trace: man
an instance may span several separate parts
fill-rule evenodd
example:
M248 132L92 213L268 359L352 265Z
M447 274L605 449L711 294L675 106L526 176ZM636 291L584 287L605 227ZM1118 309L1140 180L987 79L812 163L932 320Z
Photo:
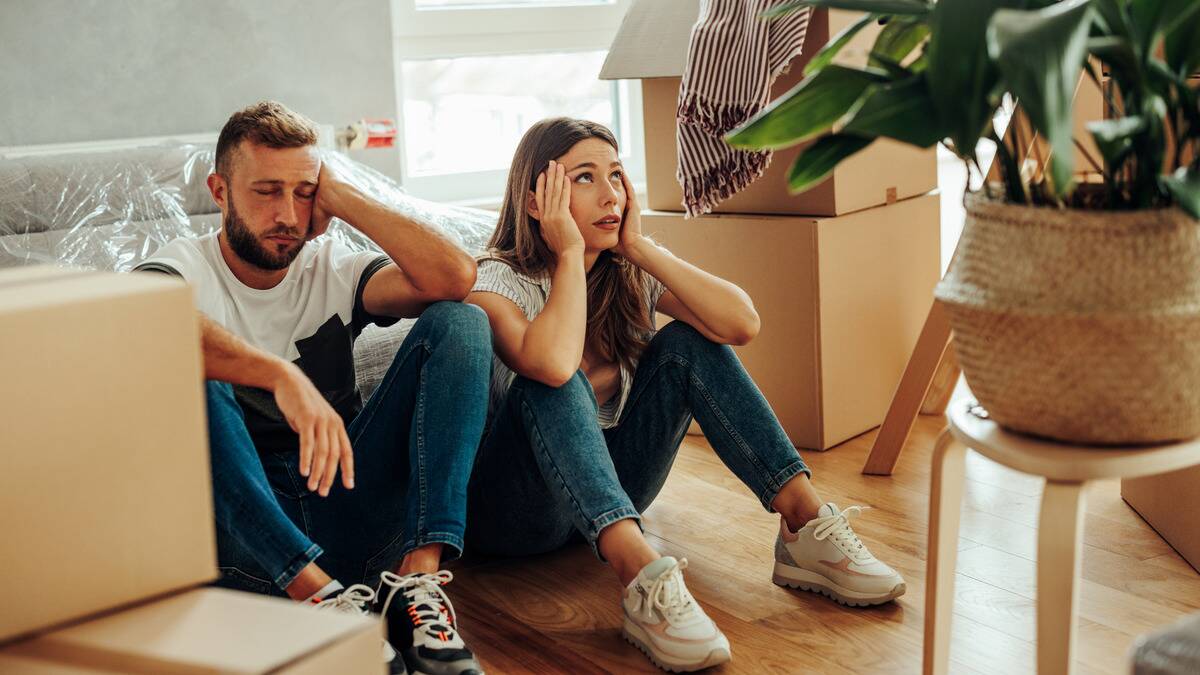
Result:
M367 197L321 162L314 123L276 102L262 102L231 115L218 138L215 169L207 184L223 215L223 228L210 236L173 241L136 268L177 274L193 286L201 319L219 561L223 585L269 592L339 610L364 611L369 602L388 619L388 642L403 654L402 660L384 645L394 673L409 669L430 674L483 672L457 632L455 615L442 587L452 577L439 564L462 553L466 487L485 419L491 358L490 332L484 312L460 303L475 282L475 261L435 230ZM364 406L355 384L352 343L364 326L420 316L378 388ZM356 253L323 234L334 216L362 232L387 254Z

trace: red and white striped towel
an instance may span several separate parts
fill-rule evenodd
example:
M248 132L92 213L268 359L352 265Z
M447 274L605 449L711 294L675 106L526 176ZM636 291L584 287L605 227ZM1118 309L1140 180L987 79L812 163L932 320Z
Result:
M676 177L683 189L685 209L689 218L709 212L720 202L728 199L758 178L770 163L771 153L735 150L722 141L722 136L761 110L769 100L770 88L775 78L787 70L789 62L802 51L811 9L807 8L770 21L760 18L764 11L787 0L701 0L699 17L692 31L686 68L682 78L677 111L678 168Z

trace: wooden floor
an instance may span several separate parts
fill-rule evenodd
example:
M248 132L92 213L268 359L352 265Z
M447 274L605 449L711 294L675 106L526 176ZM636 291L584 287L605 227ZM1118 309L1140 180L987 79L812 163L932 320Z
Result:
M909 592L895 603L868 609L846 609L818 595L782 589L770 583L773 543L777 522L721 464L702 438L688 437L663 493L645 515L646 531L661 553L689 559L688 587L731 640L734 660L713 673L919 673L921 668L926 530L931 448L942 418L922 417L892 477L863 476L860 471L874 436L874 431L825 453L806 453L816 486L826 500L873 507L853 522L856 531L877 556L905 575ZM620 637L619 583L581 544L553 554L517 560L466 560L451 568L458 574L450 589L466 637L490 673L551 672L658 672L646 658ZM1020 474L970 452L953 618L952 673L1034 673L1036 527L1041 488L1039 479ZM1079 673L1127 673L1127 650L1136 635L1200 609L1200 577L1120 499L1118 483L1106 481L1088 493L1078 651Z

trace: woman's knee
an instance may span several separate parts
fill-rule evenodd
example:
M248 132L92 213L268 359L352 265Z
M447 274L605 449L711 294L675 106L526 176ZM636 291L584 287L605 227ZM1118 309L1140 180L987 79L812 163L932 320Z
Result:
M514 379L512 390L519 393L524 400L535 404L553 404L555 408L570 407L578 407L594 419L598 409L598 404L595 398L594 391L582 369L576 371L573 376L560 386L552 386L537 380L523 376L518 376Z
M440 301L432 304L423 311L418 321L418 325L424 325L436 335L440 337L455 337L473 343L491 345L491 332L486 313L478 306L452 301Z
M732 350L728 346L713 342L688 323L680 320L674 320L658 331L652 340L648 350L661 350L693 358L702 356L723 357L732 356Z

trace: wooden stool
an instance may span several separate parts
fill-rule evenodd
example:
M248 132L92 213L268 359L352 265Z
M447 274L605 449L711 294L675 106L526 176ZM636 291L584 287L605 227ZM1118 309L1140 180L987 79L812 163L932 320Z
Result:
M1073 654L1076 637L1077 601L1081 559L1085 485L1092 480L1146 476L1200 465L1200 441L1141 447L1096 447L1068 445L1008 432L987 418L975 402L955 402L947 413L948 426L940 435L934 450L931 483L927 564L923 672L927 675L945 675L948 671L951 621L953 608L956 556L965 474L965 449L971 448L994 461L1025 473L1043 476L1045 481L1038 531L1037 592L1037 665L1040 675L1068 675L1074 672Z

